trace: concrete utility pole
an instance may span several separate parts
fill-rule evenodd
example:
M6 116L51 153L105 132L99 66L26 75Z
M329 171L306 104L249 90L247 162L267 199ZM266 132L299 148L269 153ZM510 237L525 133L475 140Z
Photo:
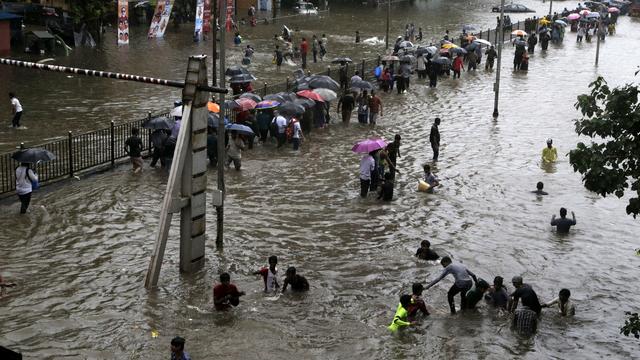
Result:
M225 130L224 121L226 109L225 106L225 94L220 94L219 104L220 108L219 119L217 130L217 152L218 156L217 171L217 177L218 193L214 197L213 204L216 208L217 218L217 226L216 247L221 248L223 244L224 224L224 208L225 186L224 177L225 145ZM221 3L219 16L220 32L220 64L219 69L220 73L219 80L219 88L225 88L225 70L226 24L227 5L225 0L220 0Z
M494 90L495 94L494 105L493 117L497 117L499 114L498 108L499 96L500 76L501 66L501 58L502 48L504 41L504 8L505 0L501 0L499 29L498 29L500 37L499 35L498 51L497 58L496 81L494 84Z
M385 49L388 49L389 47L390 20L391 4L391 0L387 0L387 15L386 30L385 45Z
M550 18L552 14L552 10L553 0L550 0L549 14Z
M204 263L206 220L206 196L207 172L206 135L209 92L197 89L202 86L208 86L206 63L206 55L189 57L185 85L183 92L183 118L170 171L169 177L160 215L160 223L153 252L145 280L145 288L151 288L157 285L173 213L180 212L180 270L186 272L192 272L200 268Z

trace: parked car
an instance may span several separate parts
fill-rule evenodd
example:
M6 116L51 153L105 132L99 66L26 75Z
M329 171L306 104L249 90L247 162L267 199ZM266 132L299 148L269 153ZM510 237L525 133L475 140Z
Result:
M306 2L298 2L294 8L294 9L298 14L307 15L318 15L318 8L313 5L312 3Z
M535 12L535 10L530 9L523 5L519 4L508 4L504 6L504 12L507 13L518 13L531 12ZM500 5L497 5L492 8L492 12L500 12Z

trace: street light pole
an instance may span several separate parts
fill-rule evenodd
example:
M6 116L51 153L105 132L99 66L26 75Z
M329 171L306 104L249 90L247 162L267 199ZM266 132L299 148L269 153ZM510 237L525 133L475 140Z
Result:
M389 47L389 42L390 22L391 2L391 0L387 0L387 15L386 30L385 45L385 49L388 49Z
M602 20L599 20L598 26L596 30L597 42L596 50L596 54L595 65L598 66L599 57L600 39L600 35L602 23Z
M217 18L219 5L218 4L219 0L211 0L210 5L212 11L212 15L209 20L212 22L211 26L211 30L213 40L212 45L212 51L213 55L212 60L212 83L214 87L217 86L216 62L217 60Z
M217 221L217 226L216 247L221 248L223 244L224 222L223 223L224 209L225 188L224 175L225 147L225 127L224 123L225 115L225 93L220 94L219 105L220 109L218 121L217 134L217 155L218 159L217 166L217 183L220 196L216 205ZM220 47L219 88L225 88L225 52L227 0L219 0ZM214 57L214 64L216 59Z
M502 48L504 41L504 6L505 0L501 0L499 28L498 30L500 34L499 38L498 49L497 60L496 81L494 85L494 90L495 94L494 105L493 117L497 117L499 114L498 110L499 94L500 77L501 63L501 58Z
M552 14L552 10L553 0L550 0L549 14L550 18Z

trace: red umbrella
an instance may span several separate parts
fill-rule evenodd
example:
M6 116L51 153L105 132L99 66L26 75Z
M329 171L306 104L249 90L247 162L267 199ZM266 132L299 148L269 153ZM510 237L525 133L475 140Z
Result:
M239 112L250 110L255 108L257 104L254 100L247 98L240 98L235 100L236 105L233 109Z
M324 102L324 99L318 94L310 90L303 90L296 93L298 96L310 99L315 101Z

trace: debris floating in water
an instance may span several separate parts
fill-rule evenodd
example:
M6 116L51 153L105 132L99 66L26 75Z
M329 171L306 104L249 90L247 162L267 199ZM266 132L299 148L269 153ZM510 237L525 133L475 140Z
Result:
M158 331L154 329L155 330L151 330L151 334L152 338L157 338L159 336L159 332Z

